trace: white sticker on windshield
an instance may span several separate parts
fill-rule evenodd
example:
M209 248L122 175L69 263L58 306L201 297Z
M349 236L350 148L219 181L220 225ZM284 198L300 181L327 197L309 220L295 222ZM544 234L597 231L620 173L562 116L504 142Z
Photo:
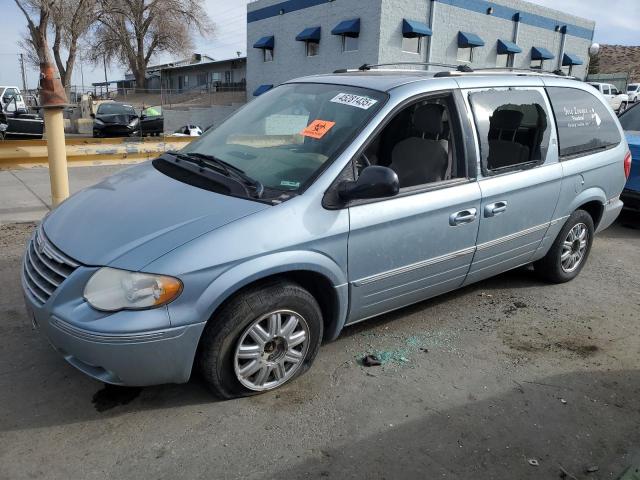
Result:
M367 110L378 102L377 100L368 97L345 93L340 93L333 98L330 102L356 107L362 109Z
M279 185L288 187L299 188L300 186L300 182L288 181L284 180L279 183L281 184Z

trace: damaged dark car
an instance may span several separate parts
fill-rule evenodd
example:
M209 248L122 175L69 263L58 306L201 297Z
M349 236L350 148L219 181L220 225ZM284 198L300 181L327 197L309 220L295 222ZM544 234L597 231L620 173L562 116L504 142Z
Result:
M129 105L113 102L109 102L100 104L95 114L91 114L94 120L93 127L93 137L97 138L104 137L117 137L140 136L140 118L133 107Z
M5 103L4 100L0 113L0 140L9 139L41 139L44 131L44 123L42 118L37 114L33 113L29 113L27 109L22 106L23 104L21 95L15 95Z

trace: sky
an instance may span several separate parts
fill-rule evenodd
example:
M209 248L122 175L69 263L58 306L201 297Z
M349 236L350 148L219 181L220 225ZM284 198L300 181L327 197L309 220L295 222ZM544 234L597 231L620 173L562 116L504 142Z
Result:
M640 0L554 0L528 0L531 2L597 21L594 41L606 44L640 45ZM237 50L246 55L246 0L203 0L206 9L215 26L215 34L210 38L196 38L194 51L220 59L236 57ZM0 85L12 85L23 86L20 76L19 59L20 48L17 44L26 31L26 21L13 0L0 0L2 7L2 16L0 20L0 28L3 40L0 46ZM81 70L78 65L73 74L73 84L81 85L83 75L85 85L104 80L103 68L94 68L86 64ZM123 78L125 69L121 66L113 65L108 68L107 76L111 80ZM39 72L28 66L27 71L28 88L35 88ZM167 56L160 56L152 59L152 63L162 63L172 59Z

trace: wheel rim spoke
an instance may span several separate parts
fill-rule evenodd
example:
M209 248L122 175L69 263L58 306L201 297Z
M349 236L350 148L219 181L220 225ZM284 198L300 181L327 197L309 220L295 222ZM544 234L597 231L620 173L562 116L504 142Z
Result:
M289 363L296 364L300 363L301 362L303 358L303 354L300 352L293 349L290 349L286 354L284 358L284 361Z
M238 372L244 377L249 377L253 375L262 367L261 362L257 361L259 360L253 360L255 361L250 362L242 369Z
M273 367L269 365L263 365L260 369L258 374L257 375L255 380L255 384L258 386L263 386L267 380L271 372Z
M288 320L286 322L283 326L281 331L281 335L289 340L291 335L298 325L298 321L296 317L294 316L289 316Z
M276 313L271 315L268 322L269 327L268 333L270 338L274 338L280 333L281 329L281 315Z
M288 343L290 347L295 347L299 345L305 341L306 339L306 332L302 331L301 331L291 334L288 339Z
M286 374L286 370L284 364L284 362L280 362L275 365L273 372L276 380L279 381L285 378Z
M268 332L263 329L259 324L255 324L249 332L251 336L260 346L264 346L271 338Z
M238 358L243 360L258 359L261 357L261 349L259 345L241 345L238 352Z

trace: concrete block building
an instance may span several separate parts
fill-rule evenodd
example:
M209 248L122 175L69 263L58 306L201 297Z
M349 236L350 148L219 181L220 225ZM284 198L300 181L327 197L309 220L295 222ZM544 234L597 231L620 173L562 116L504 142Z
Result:
M588 49L592 42L595 25L593 21L519 0L259 0L247 5L247 91L249 96L261 94L273 86L295 77L328 72L344 68L356 68L365 63L373 64L399 62L431 62L479 67L497 67L540 68L548 71L561 70L583 79L587 72Z

